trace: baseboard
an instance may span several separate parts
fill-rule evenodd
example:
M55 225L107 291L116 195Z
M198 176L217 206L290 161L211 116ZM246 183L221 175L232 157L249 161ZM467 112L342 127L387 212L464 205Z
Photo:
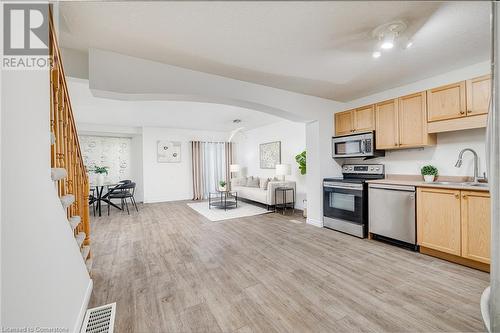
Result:
M309 218L307 218L306 223L314 226L322 228L323 227L323 223L322 221Z
M90 278L89 283L87 289L85 293L84 300L83 302L75 324L73 332L75 333L79 333L81 329L86 312L88 308L88 306L92 292L93 286L93 280L91 279Z

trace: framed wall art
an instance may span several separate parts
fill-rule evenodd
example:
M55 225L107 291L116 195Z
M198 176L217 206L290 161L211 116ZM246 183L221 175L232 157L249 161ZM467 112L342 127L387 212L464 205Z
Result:
M159 140L157 143L157 163L181 163L181 142L163 140Z
M280 140L275 142L272 142L260 144L260 169L274 169L276 165L281 163L281 144Z

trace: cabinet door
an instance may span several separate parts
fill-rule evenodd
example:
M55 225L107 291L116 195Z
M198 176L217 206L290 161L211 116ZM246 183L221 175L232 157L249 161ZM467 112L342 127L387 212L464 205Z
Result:
M465 80L457 83L444 86L428 90L427 92L428 110L428 122L464 117L466 115L465 108L466 110Z
M426 93L423 92L402 97L399 98L399 144L401 148L410 147L416 147L426 145L428 144L427 124L426 117Z
M488 192L466 191L462 191L461 215L462 221L462 256L466 258L486 263L490 263L490 200Z
M443 252L461 256L461 212L460 190L418 188L417 193L417 243L422 246Z
M335 135L340 136L338 135L342 135L351 134L353 131L353 111L347 111L343 112L337 113L335 115Z
M375 119L376 149L393 149L399 147L398 128L398 100L395 99L376 104L375 109Z
M364 107L355 109L354 111L354 128L355 132L366 132L374 130L374 105Z
M475 115L484 114L488 113L491 93L491 75L486 75L477 78L471 79L466 81L467 101L467 115Z

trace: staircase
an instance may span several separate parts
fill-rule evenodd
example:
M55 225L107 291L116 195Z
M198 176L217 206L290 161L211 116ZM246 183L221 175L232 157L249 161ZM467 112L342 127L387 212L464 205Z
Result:
M49 26L49 50L52 61L50 76L51 107L50 116L51 162L51 177L56 186L61 203L61 208L66 211L68 226L73 231L75 242L79 249L90 274L92 266L92 258L90 246L89 193L89 181L83 161L69 95L65 78L64 71L52 15L51 12Z

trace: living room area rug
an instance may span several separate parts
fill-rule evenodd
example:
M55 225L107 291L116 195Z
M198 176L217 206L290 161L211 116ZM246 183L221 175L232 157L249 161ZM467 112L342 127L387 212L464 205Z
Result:
M201 201L203 202L189 203L187 205L194 210L205 217L209 220L214 222L219 221L264 214L272 212L264 208L244 202L238 201L238 207L233 208L229 208L226 210L215 207L211 207L209 210L208 201Z

